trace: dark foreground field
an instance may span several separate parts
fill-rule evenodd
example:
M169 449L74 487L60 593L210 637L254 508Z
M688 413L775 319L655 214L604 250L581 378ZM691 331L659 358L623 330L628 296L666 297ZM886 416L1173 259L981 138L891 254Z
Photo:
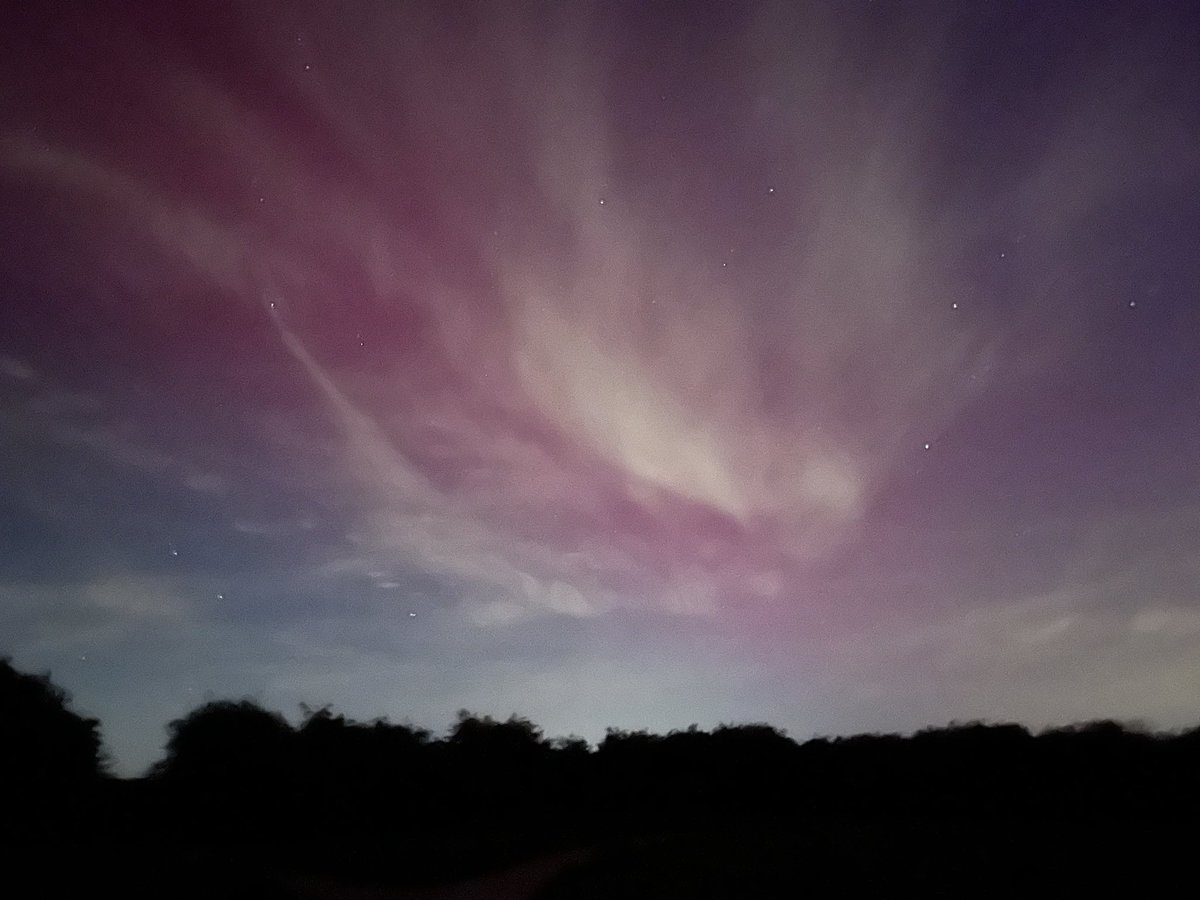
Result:
M307 857L284 845L187 847L150 840L140 844L107 844L24 847L8 870L6 897L342 898L346 900L414 900L624 898L893 896L914 892L919 896L1077 896L1087 893L1156 896L1188 896L1195 886L1195 830L1180 823L1108 820L1005 821L877 819L835 820L818 827L781 831L711 828L613 838L587 847L502 862L486 870L442 876L414 875L412 855L402 847L307 848Z
M116 779L104 772L96 721L73 714L49 680L0 667L0 897L408 898L795 897L863 895L1056 896L1121 891L1140 896L1194 895L1200 812L1200 729L1158 734L1104 720L1034 734L1018 724L961 723L908 735L878 734L797 742L765 724L695 728L663 734L612 731L594 748L579 740L545 739L535 725L518 717L503 721L463 714L445 737L386 721L354 722L322 708L298 726L250 702L211 702L169 725L165 758L142 779Z

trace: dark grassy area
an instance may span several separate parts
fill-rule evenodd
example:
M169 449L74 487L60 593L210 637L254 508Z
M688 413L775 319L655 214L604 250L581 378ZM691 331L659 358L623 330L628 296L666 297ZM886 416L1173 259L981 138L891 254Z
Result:
M579 865L566 869L538 895L543 900L610 898L902 896L1075 896L1084 891L1127 891L1140 896L1174 895L1192 882L1195 828L1187 824L1128 820L924 818L886 817L840 818L791 830L721 829L683 831L612 843Z
M464 714L445 738L386 722L358 723L319 709L298 727L251 703L210 702L172 724L165 759L145 779L116 780L103 774L96 722L75 716L53 684L6 669L0 675L0 727L4 808L0 826L8 896L304 897L309 896L528 896L547 877L543 897L821 896L914 890L948 896L994 892L1019 895L1120 886L1183 884L1200 832L1200 730L1155 735L1106 721L1034 734L1019 726L970 723L908 735L871 735L796 743L765 724L654 734L611 732L595 750L578 741L549 741L526 719L499 721ZM524 878L500 876L523 864L531 865ZM435 887L458 884L460 893L430 893Z
M800 897L883 896L1077 896L1084 892L1168 897L1187 893L1194 882L1196 830L1192 823L1119 819L1010 820L874 818L852 817L788 829L705 827L627 836L609 835L591 846L560 854L523 853L463 867L463 860L432 866L385 842L356 847L295 847L279 843L190 845L144 836L134 843L94 840L20 849L6 872L7 897L180 897L313 898L524 897L557 900L568 898Z

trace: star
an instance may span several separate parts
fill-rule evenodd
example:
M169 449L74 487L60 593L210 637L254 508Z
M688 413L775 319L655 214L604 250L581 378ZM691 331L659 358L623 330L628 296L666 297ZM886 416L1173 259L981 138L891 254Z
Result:
M923 448L928 451L931 447L931 444L927 442L923 444Z

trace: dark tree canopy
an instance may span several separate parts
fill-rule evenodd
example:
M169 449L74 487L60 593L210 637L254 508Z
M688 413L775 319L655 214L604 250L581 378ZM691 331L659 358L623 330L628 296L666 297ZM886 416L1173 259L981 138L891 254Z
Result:
M534 754L546 747L540 728L529 720L514 714L505 721L499 721L490 716L479 716L464 710L459 710L456 723L452 727L448 739L451 746L474 753L506 757Z
M228 882L278 865L324 878L417 884L472 877L523 860L601 848L602 853L546 896L794 896L797 883L844 886L865 873L859 848L866 846L887 888L906 871L917 885L947 858L965 870L993 871L993 858L982 851L1022 836L1026 855L1047 872L1062 869L1061 847L1062 834L1097 825L1078 845L1094 858L1093 842L1116 821L1163 822L1193 817L1200 801L1200 729L1162 734L1104 719L1033 733L1023 725L960 722L911 734L877 733L796 741L767 723L690 727L660 734L611 728L595 749L579 737L547 739L537 724L515 714L504 720L463 711L444 736L382 719L359 723L327 708L305 708L298 726L251 700L212 701L169 723L165 757L148 779L101 779L98 723L69 711L66 694L45 676L21 674L0 660L0 750L5 767L1 796L0 841L48 848L39 872L62 864L91 839L94 863L122 859L132 840L155 848L146 885L193 867L196 852L249 868L219 870L187 896L225 896ZM663 883L641 894L623 889L659 866ZM954 848L939 858L922 855L930 844ZM254 888L249 896L291 896ZM694 873L694 882L680 884L682 871Z
M4 778L20 785L71 785L95 779L104 771L98 720L79 715L69 708L70 699L67 693L53 683L48 675L37 675L18 672L6 657L0 660L0 766Z
M205 703L182 718L171 721L168 726L169 737L164 758L157 766L157 773L173 780L216 785L261 778L276 769L280 760L286 758L294 735L293 729L280 714L266 710L251 700L223 700Z

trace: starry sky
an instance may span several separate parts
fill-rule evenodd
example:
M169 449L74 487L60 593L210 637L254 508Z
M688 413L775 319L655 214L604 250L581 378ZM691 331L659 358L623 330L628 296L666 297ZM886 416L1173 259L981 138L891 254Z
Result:
M0 35L0 650L22 668L51 672L83 711L100 717L117 772L134 775L160 755L166 721L210 698L250 696L295 718L300 702L445 729L458 709L529 716L551 735L769 720L795 737L940 725L954 719L1018 720L1034 727L1111 716L1169 728L1200 722L1200 14L1190 3L666 3L204 2L189 3L28 2L9 12Z

